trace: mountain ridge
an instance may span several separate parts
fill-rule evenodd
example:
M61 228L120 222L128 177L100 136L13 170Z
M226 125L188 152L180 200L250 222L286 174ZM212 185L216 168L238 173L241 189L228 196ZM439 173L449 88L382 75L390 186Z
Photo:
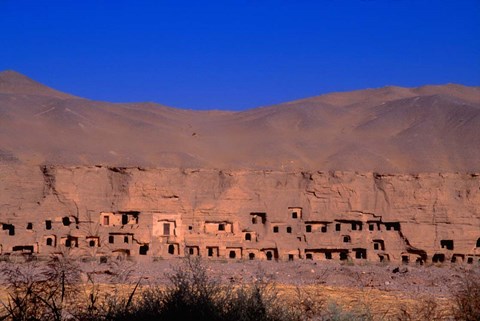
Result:
M393 86L349 92L329 94L236 112L212 111L197 111L174 108L154 103L114 103L94 101L62 93L15 72L0 72L0 157L0 163L16 162L30 164L139 166L163 167L275 169L298 170L333 170L399 172L480 171L480 88L453 84L407 88Z

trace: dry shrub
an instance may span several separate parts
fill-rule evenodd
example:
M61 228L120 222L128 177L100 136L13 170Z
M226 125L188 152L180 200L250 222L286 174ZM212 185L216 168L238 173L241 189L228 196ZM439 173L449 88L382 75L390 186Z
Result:
M296 297L282 298L274 282L264 274L257 277L255 281L249 284L223 284L212 278L199 258L186 258L169 276L169 284L166 288L157 286L145 286L139 292L140 279L124 294L118 285L112 293L101 292L94 275L87 274L86 299L82 301L79 291L81 287L81 273L75 263L67 258L51 259L45 266L39 266L35 261L22 264L4 264L1 273L8 291L8 299L1 310L0 320L62 321L66 320L103 321L120 321L133 320L154 321L173 320L220 321L227 320L250 321L295 321L318 320L324 321L377 320L386 320L386 315L381 316L373 315L370 309L371 302L367 299L355 309L346 311L336 304L327 304L328 299L320 289L308 292L298 289ZM388 319L402 321L431 320L455 320L475 321L480 320L480 280L478 274L468 273L465 277L460 286L454 293L454 309L449 311L433 298L425 298L407 309L401 309L399 313ZM132 272L132 267L119 265L113 274L125 283L129 279Z
M307 291L297 286L296 291L296 299L293 303L297 310L298 314L302 315L304 320L313 320L317 318L325 311L326 303L326 298L322 292L319 288L315 288L311 291Z
M114 290L114 293L101 293L94 274L87 273L86 300L82 301L80 293L80 270L71 260L63 258L54 258L42 267L34 262L21 265L17 264L6 264L1 271L8 293L8 300L3 305L0 317L1 320L61 321L65 320L106 321L116 321L137 319L146 321L151 320L200 320L279 321L300 320L300 316L287 304L281 303L274 284L268 278L259 278L253 284L236 286L221 284L209 276L205 267L200 260L187 258L182 265L175 268L173 273L169 276L170 284L166 289L156 286L146 287L138 296L137 291L140 285L140 279L127 295Z
M456 320L470 321L476 321L480 320L480 277L478 269L472 271L466 272L462 279L460 287L453 292L455 304L454 311L454 315Z
M75 300L78 294L78 283L80 280L80 274L78 266L68 259L54 257L44 267L40 267L36 262L27 262L23 264L16 264L8 263L2 267L0 273L5 281L8 294L7 302L2 302L3 307L2 312L2 319L14 320L49 320L60 321L70 317L68 310L74 309L76 302Z
M199 258L187 258L182 265L175 268L173 273L169 275L170 285L165 289L153 286L144 290L139 298L128 312L116 320L127 320L136 319L148 321L153 320L194 320L198 321L207 320L216 321L227 320L250 321L277 321L301 320L296 313L280 300L274 284L267 278L260 277L253 284L236 286L222 284L208 275L207 270Z
M398 313L396 314L395 319L399 321L420 321L429 320L433 321L450 320L452 316L436 299L432 297L425 297L418 300L418 302L408 307L401 306Z

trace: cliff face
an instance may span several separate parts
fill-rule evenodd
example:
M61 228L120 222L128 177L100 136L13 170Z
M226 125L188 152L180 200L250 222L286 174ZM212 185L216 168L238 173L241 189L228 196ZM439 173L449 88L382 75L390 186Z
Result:
M379 261L463 261L470 263L480 259L480 173L463 174L455 173L403 175L386 175L368 172L293 172L242 170L222 171L216 170L120 168L95 166L84 167L0 165L0 222L3 228L0 238L2 254L33 252L41 255L69 252L75 255L98 256L125 256L166 257L187 254L229 258L294 260L299 259L345 259Z

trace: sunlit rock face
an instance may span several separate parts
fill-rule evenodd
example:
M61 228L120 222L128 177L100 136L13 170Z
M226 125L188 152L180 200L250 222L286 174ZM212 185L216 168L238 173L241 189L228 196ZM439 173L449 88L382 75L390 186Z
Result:
M229 170L128 168L97 166L80 166L76 167L5 165L0 167L0 222L3 227L0 241L3 256L31 253L35 255L66 254L85 257L116 257L149 258L200 255L211 259L294 260L304 259L321 260L388 261L411 263L437 262L472 263L480 260L480 175L475 173L388 174L332 171L328 172L302 171Z

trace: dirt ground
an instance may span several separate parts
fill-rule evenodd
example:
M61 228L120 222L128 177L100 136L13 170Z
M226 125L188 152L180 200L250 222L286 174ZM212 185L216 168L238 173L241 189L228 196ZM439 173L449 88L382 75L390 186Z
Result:
M325 306L334 303L348 310L365 309L378 316L386 316L396 314L403 309L412 310L421 302L433 301L447 313L453 304L452 295L468 275L480 275L480 265L438 265L420 266L366 263L361 265L349 263L304 261L289 262L210 260L203 262L210 277L224 283L235 285L243 283L249 284L259 278L269 278L278 290L279 294L290 300L298 302L308 300L319 302ZM140 280L143 286L156 285L169 285L168 275L173 273L176 268L182 265L182 259L143 261L120 261L112 260L102 264L97 261L79 262L81 270L94 277L96 283L102 285L106 292L112 291L113 285L127 293L134 284ZM6 297L4 289L1 298ZM10 263L1 262L0 270L4 264Z
M451 264L422 266L366 263L361 265L352 263L303 261L289 262L210 260L204 262L209 275L220 282L233 284L250 283L258 278L267 278L273 281L282 296L294 302L310 300L320 304L325 308L333 303L345 310L371 313L378 321L392 317L396 319L406 311L412 315L422 313L426 314L435 313L431 320L450 320L454 291L460 287L465 278L472 274L480 276L480 265L458 265ZM124 279L135 280L143 279L144 284L153 284L168 285L168 274L173 273L175 268L183 264L181 259L140 262L122 262L112 261L106 264L82 263L82 268L86 271L100 271L104 274L96 274L107 282ZM410 320L422 320L422 316Z
M451 296L451 290L460 285L463 278L470 273L480 275L480 265L457 265L451 264L420 266L366 263L361 265L349 263L304 261L288 262L253 261L229 261L225 260L213 261L204 261L210 276L223 282L230 282L234 284L244 282L248 283L259 277L267 277L278 284L289 286L318 286L364 290L372 289L385 292L391 292L409 298L421 297L428 295L447 298ZM105 274L105 281L112 276L118 276L120 281L127 276L132 280L143 278L147 283L162 284L168 284L168 275L172 273L174 269L182 264L182 259L165 260L136 262L122 261L111 261L104 264L93 262L80 263L84 271L97 271L96 274Z

